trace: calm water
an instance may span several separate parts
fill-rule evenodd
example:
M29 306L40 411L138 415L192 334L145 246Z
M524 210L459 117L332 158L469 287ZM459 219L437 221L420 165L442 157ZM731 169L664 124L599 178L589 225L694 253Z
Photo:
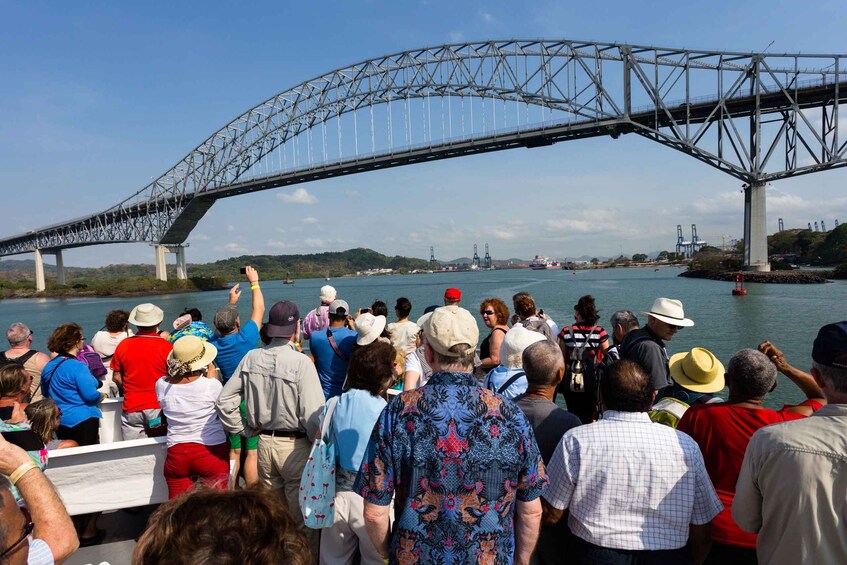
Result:
M847 297L847 282L841 281L824 285L777 285L749 284L747 297L731 297L731 283L677 277L680 269L667 267L655 272L652 268L579 271L574 275L564 270L532 271L528 269L333 279L330 283L320 279L297 280L295 285L284 285L278 281L261 281L267 307L279 299L291 300L298 305L303 316L318 303L319 288L325 284L332 284L354 310L378 299L385 301L391 311L396 297L405 296L413 303L412 319L416 319L427 305L441 303L444 289L455 285L463 291L463 305L477 315L483 338L487 333L477 313L480 301L487 297L499 297L511 306L511 295L522 290L530 291L539 306L561 326L571 321L573 305L581 295L590 293L596 298L603 326L608 328L608 318L615 310L629 308L637 314L649 308L656 297L663 296L682 299L687 316L697 324L678 333L668 347L671 354L699 346L709 348L725 363L739 349L756 345L767 338L778 345L796 367L809 368L812 342L820 325L847 318L843 306ZM81 324L88 338L101 327L107 311L118 308L130 310L135 304L152 301L165 310L166 326L186 307L198 307L210 324L215 310L228 301L225 291L125 298L47 299L8 300L0 302L0 326L4 328L16 321L24 321L34 330L36 346L44 351L48 335L59 324L72 321ZM787 379L781 377L780 385L771 398L771 406L802 400L802 395ZM239 304L242 320L250 316L250 293L243 282L245 290ZM638 315L643 325L645 316Z

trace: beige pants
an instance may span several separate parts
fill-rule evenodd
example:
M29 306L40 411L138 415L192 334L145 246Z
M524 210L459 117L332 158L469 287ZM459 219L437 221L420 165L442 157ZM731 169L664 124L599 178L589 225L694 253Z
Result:
M260 435L258 447L258 473L260 483L281 492L295 523L306 536L309 542L314 556L317 556L319 547L319 531L305 527L298 500L300 482L303 471L311 450L311 443L305 438L289 438Z
M361 565L384 565L385 561L379 554L370 539L367 533L363 516L363 498L354 492L347 491L335 493L335 511L333 525L329 528L323 529L321 533L320 550L320 565L352 564L357 545L361 552Z

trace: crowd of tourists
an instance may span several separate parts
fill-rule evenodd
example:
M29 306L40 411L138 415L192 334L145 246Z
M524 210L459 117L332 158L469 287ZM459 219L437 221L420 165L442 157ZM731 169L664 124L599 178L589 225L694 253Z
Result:
M824 324L811 344L811 373L795 368L774 343L750 344L723 363L705 346L668 355L667 344L681 330L695 325L678 299L659 297L638 316L628 309L612 313L605 330L593 296L578 297L571 320L560 327L540 310L529 292L514 294L510 308L500 297L485 298L478 306L479 319L463 306L461 289L449 288L414 321L410 300L397 297L392 317L383 301L353 309L330 285L320 288L319 304L304 316L292 301L277 301L267 311L257 270L245 268L252 303L249 319L242 322L237 305L243 290L237 283L208 326L198 309L187 309L165 327L165 313L154 303L108 312L103 328L87 341L79 324L62 324L47 339L47 353L32 349L33 332L21 321L8 328L9 349L0 356L0 563L60 564L79 548L104 541L96 513L71 517L45 474L52 450L99 444L102 400L121 398L120 426L123 440L164 437L168 448L162 476L170 499L155 511L135 548L133 563L503 564L847 563L847 321ZM774 411L764 404L782 373L807 399ZM481 341L479 320L489 332Z

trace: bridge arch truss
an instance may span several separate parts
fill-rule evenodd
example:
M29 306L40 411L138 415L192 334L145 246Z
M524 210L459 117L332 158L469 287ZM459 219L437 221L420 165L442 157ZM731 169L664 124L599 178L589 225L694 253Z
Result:
M268 99L233 119L142 189L105 211L0 240L0 256L113 242L182 243L205 212L219 198L345 174L436 159L517 147L535 147L578 138L634 133L690 155L750 185L847 165L847 138L839 127L847 116L841 105L847 95L847 56L740 53L559 40L508 40L454 44L401 52L360 62L303 82Z

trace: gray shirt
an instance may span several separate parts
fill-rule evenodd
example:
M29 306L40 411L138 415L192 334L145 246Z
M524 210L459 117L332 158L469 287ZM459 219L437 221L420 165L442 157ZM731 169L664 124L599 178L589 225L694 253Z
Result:
M828 404L808 418L767 426L756 431L748 445L737 483L732 508L733 518L743 530L758 534L757 553L759 562L773 564L822 563L847 563L847 495L847 404Z
M545 465L549 462L558 444L565 433L572 428L581 425L580 419L573 414L561 408L546 398L522 397L515 402L527 417L533 429L540 452Z
M655 389L660 390L672 384L668 363L668 356L663 341L656 337L646 327L631 331L625 336L620 348L621 358L631 360L637 363L650 375Z
M315 366L307 356L295 350L287 339L275 338L268 346L248 352L238 365L230 379L224 387L217 402L218 413L224 428L230 433L248 436L254 435L262 430L303 431L312 439L319 431L318 423L324 404L324 396ZM240 416L239 405L243 401L246 407L246 421Z

